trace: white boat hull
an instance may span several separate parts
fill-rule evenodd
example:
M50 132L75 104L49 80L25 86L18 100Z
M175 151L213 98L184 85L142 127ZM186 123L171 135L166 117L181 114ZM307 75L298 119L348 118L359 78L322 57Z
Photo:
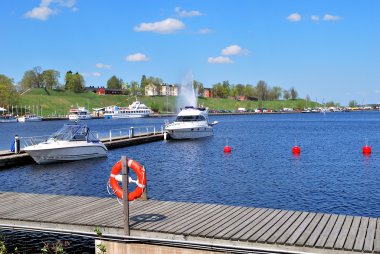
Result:
M12 123L17 122L17 119L0 119L0 123Z
M69 115L69 120L73 121L80 120L88 120L92 119L92 116L90 115Z
M213 136L213 129L210 125L205 127L183 128L166 128L166 131L172 139L193 139L202 138L206 137Z
M19 119L18 117L18 122L33 122L42 121L42 118L40 117L34 117L30 118L20 117Z
M107 156L107 148L101 143L95 143L83 141L76 141L66 142L56 141L58 142L45 143L41 143L37 145L30 146L23 149L39 164L46 164L51 163L68 161L72 161L95 158Z
M149 117L149 114L105 114L104 117L106 119L121 119L136 118L140 118Z

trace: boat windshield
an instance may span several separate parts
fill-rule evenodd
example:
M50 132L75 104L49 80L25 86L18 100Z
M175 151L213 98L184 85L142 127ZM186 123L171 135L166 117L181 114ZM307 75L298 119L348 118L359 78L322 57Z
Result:
M205 117L201 115L190 115L188 116L179 116L176 118L176 122L182 122L199 121L206 121Z
M76 141L97 141L98 139L92 135L90 135L90 132L88 127L84 124L65 124L62 128L52 135L51 138L55 139L55 140Z

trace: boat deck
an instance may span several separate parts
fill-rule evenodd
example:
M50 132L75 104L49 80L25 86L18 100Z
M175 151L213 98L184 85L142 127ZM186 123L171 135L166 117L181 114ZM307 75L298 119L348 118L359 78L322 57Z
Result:
M132 236L148 237L164 239L173 239L192 242L201 242L211 244L224 244L249 248L266 248L281 251L288 251L320 253L344 253L353 252L380 253L380 218L374 218L343 215L283 210L274 209L179 202L149 200L130 202L130 224ZM47 228L76 230L92 232L97 225L106 233L113 234L123 234L123 208L114 198L85 197L75 196L49 195L3 192L0 196L0 224L23 226L37 226Z

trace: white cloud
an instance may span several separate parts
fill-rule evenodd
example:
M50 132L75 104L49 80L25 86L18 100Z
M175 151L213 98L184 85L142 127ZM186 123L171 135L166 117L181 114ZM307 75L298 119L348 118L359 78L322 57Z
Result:
M326 14L323 16L323 20L326 21L337 21L343 19L339 16L336 16L328 14Z
M319 21L320 19L320 17L316 15L312 15L311 18L311 20L315 21Z
M150 23L142 23L134 28L134 31L141 32L153 32L163 34L169 34L185 28L185 27L184 23L177 19L168 18L166 19L158 22Z
M136 62L149 61L149 58L145 55L141 53L137 53L129 55L124 59L127 61L132 62Z
M204 29L200 29L199 32L201 34L208 34L213 32L211 29L207 28L202 28Z
M25 14L26 17L34 19L43 20L43 21L48 19L50 15L53 15L57 13L56 11L46 6L39 6L41 7L36 7L29 11Z
M208 63L217 64L223 64L227 63L230 64L234 62L228 57L224 56L219 56L217 57L209 57L208 59Z
M36 7L32 9L32 10L25 13L25 16L29 18L41 20L45 21L46 20L52 15L54 15L58 13L60 9L64 8L68 8L72 10L73 11L78 11L78 7L75 7L76 1L77 0L41 0L39 7Z
M83 76L90 77L100 77L101 75L101 73L97 72L85 72L87 73L82 73Z
M222 55L246 55L248 54L248 50L244 49L237 45L232 45L227 47L223 49L222 50Z
M302 19L301 15L297 13L292 13L294 14L290 14L287 18L287 20L294 22L298 22Z
M104 69L111 69L112 67L113 66L101 63L97 63L95 66L97 67L95 68Z
M204 15L200 12L195 10L189 11L182 10L181 7L176 7L175 10L176 14L180 17L188 17L199 16Z

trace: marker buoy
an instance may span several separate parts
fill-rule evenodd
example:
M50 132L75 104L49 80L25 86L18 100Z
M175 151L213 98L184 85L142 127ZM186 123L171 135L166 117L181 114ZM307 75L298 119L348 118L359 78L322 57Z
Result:
M224 147L224 153L231 153L231 147L227 145Z
M367 145L365 145L364 147L363 145L362 151L364 155L368 155L371 154L371 147Z
M293 154L298 155L299 155L301 150L300 151L300 147L296 145L297 146L293 146L292 151Z

